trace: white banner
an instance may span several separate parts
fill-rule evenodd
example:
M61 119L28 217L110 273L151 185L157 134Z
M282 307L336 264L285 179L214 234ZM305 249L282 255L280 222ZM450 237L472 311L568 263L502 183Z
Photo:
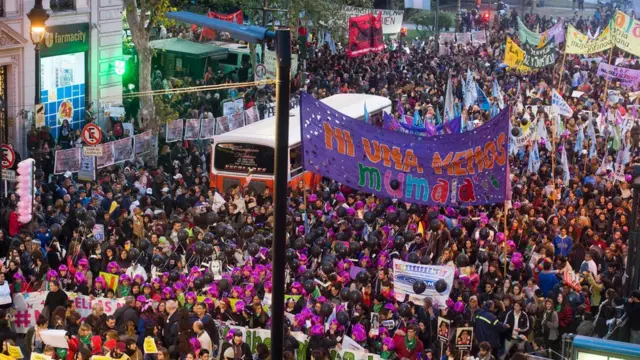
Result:
M487 41L486 33L485 30L481 30L477 31L472 31L471 33L472 39L472 43L477 44L485 44Z
M467 32L463 33L457 33L455 34L456 38L456 44L462 44L466 45L471 42L471 33Z
M102 156L96 156L96 168L100 169L101 168L109 166L114 164L114 159L113 142L105 143L97 146L102 146Z
M383 34L396 34L400 33L402 27L404 11L400 10L394 10L376 9L364 8L349 6L344 6L345 20L345 24L348 24L349 17L354 17L372 13L376 16L381 13Z
M533 124L529 126L528 126L526 130L521 135L517 137L513 137L513 135L509 135L513 138L513 142L515 146L519 148L525 145L532 137L534 129L537 129L537 124Z
M184 131L184 140L194 140L198 139L199 135L200 125L200 120L198 119L187 119L185 120Z
M248 329L244 327L239 327L216 321L220 336L221 339L225 339L227 334L231 329L234 333L238 332L242 333L243 338L243 342L248 344L252 353L256 353L256 348L258 344L263 343L269 346L271 337L270 330L262 329ZM295 339L299 341L299 346L296 351L295 358L297 360L306 360L306 356L308 344L308 338L303 332L291 332L291 334Z
M152 147L152 134L151 129L142 133L135 135L135 152L137 155L145 153L151 151Z
M14 294L14 304L16 311L14 318L15 330L19 333L26 333L30 326L36 326L36 321L43 310L46 297L48 293L47 291L40 291L23 294L19 293ZM83 320L91 314L93 304L98 303L102 304L106 315L113 315L117 308L124 306L124 299L118 299L96 298L92 299L88 296L83 295L79 295L75 293L67 293L68 297L75 302L76 310L81 316Z
M453 285L455 269L455 266L438 266L415 264L394 259L393 262L393 281L395 293L401 295L409 295L409 298L417 300L416 303L422 303L424 298L432 298L435 308L435 302L439 305L444 305ZM421 294L415 294L413 287L413 283L420 280L426 283L426 290ZM447 284L446 290L442 293L438 293L435 288L435 284L439 279L444 279Z
M455 42L455 36L456 34L452 32L441 32L439 38L439 44L443 45L444 43L450 44L454 42Z
M166 123L166 142L168 143L170 142L181 141L183 137L184 122L182 118Z

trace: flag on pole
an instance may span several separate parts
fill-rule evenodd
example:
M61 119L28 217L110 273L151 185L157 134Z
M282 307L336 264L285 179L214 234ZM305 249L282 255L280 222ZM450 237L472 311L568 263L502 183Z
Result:
M418 110L414 110L413 119L413 126L416 127L422 126L423 122Z
M504 103L504 99L498 85L497 79L494 79L492 92L492 96L497 99L497 103L499 108L502 109L505 107Z
M552 149L552 145L546 129L544 121L540 120L539 119L537 126L535 138L535 140L539 141L543 140L544 142L545 148L549 151L553 150Z
M562 97L556 90L553 90L552 95L552 107L553 109L556 113L567 117L571 117L573 115L573 111L571 108Z
M475 86L476 84L477 97L480 108L485 111L489 111L491 107L491 105L485 93L484 92L476 82Z
M425 10L430 11L431 9L431 0L404 0L405 8L412 8Z
M370 123L369 120L369 114L367 109L366 102L364 104L364 122L368 124Z
M444 118L445 122L447 122L454 118L454 103L452 85L451 73L449 73L445 97L444 114Z
M478 98L477 87L474 80L469 68L467 72L466 85L466 91L464 95L464 104L466 108L476 103Z
M435 111L436 115L436 123L434 124L439 125L443 123L440 115L439 109L437 106Z
M538 145L537 140L534 144L530 153L530 160L532 157L532 169L534 173L538 172L541 165L540 155L539 154Z
M621 146L620 131L618 127L616 125L614 128L613 134L613 138L611 147L616 151L620 150Z
M581 126L579 126L578 133L576 139L575 148L574 146L574 151L579 154L582 150L584 138L584 134L583 127Z
M563 179L565 186L568 186L570 178L569 168L566 150L566 146L563 146L561 157L561 161L563 170Z

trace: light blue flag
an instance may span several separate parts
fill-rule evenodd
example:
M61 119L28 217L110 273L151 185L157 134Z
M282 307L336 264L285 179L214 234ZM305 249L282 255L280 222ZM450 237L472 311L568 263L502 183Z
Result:
M493 84L492 95L496 100L499 109L503 109L505 107L504 103L504 99L502 94L499 89L497 78L495 78Z
M584 132L582 126L580 126L578 132L575 145L574 150L576 153L580 154L582 150L584 138Z
M491 105L490 116L490 118L492 118L496 116L499 112L500 110L497 104L495 103Z
M563 179L565 186L569 185L570 176L569 169L568 160L565 146L563 146L561 157L561 161L563 170Z
M533 173L533 147L531 147L529 151L528 163L527 168L527 172L529 173Z
M484 92L476 82L476 87L478 103L480 107L483 111L489 111L491 107L491 103L490 103L488 98Z
M467 108L477 102L478 96L477 91L477 87L474 80L470 69L467 70L466 85L466 91L464 94L464 106Z
M540 155L539 154L538 145L537 141L535 141L533 146L531 154L533 159L532 164L532 168L534 173L538 172L541 165Z
M436 125L440 125L442 122L442 120L439 112L439 108L437 106L436 108Z
M367 109L366 102L364 104L364 122L368 124L370 123L369 120L369 114Z
M420 115L418 110L414 110L414 113L413 122L412 126L416 127L424 125Z

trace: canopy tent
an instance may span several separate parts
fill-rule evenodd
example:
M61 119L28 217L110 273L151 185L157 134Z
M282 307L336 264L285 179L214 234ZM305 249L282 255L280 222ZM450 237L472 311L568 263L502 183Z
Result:
M193 42L179 38L172 38L170 39L164 39L151 41L150 46L154 49L160 51L173 53L184 56L195 58L202 58L209 57L215 60L223 59L227 57L229 50L209 43L199 43Z

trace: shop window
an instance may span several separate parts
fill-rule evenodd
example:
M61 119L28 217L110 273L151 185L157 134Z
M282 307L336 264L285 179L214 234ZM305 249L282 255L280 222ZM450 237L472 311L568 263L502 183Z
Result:
M75 1L73 0L50 0L50 6L51 10L55 12L70 11L75 10Z

